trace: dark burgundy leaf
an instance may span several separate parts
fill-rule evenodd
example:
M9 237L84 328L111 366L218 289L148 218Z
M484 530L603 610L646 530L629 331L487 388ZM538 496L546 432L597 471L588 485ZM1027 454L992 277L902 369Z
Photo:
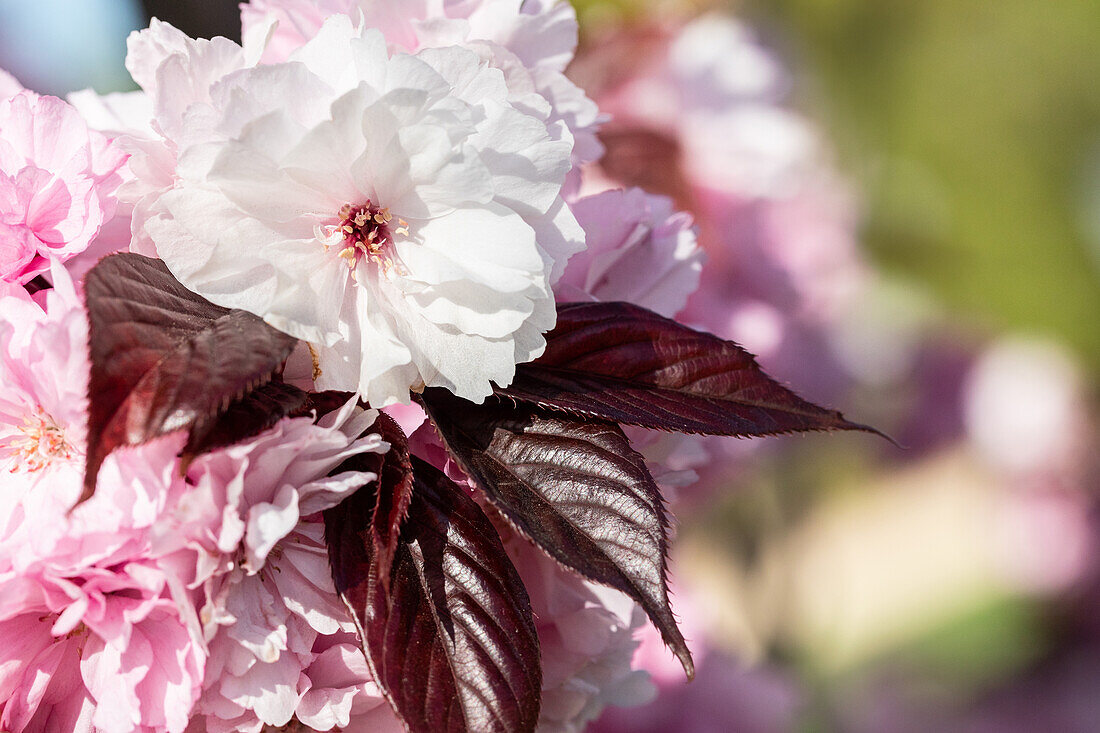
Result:
M197 421L190 431L189 438L182 453L186 461L205 452L238 442L245 436L255 435L271 427L280 419L304 409L308 405L307 392L277 380L273 380L254 389L229 405L225 411L209 419Z
M378 558L366 531L376 500L373 482L325 513L326 533L335 585L357 621L372 674L410 730L419 733L505 733L535 730L540 704L541 673L538 642L528 596L494 528L477 504L437 469L413 457L414 492L395 555L389 591L380 581Z
M374 471L379 475L377 499L371 518L371 534L379 577L384 586L389 584L393 561L398 545L401 527L407 514L413 491L413 475L407 438L398 424L387 414L381 412L371 431L378 433L390 444L389 451L377 455L381 465Z
M173 431L198 429L198 444L217 429L222 440L247 438L249 434L225 435L228 422L218 429L216 418L262 385L267 384L292 350L297 340L276 330L251 313L218 307L184 288L160 261L125 252L104 258L88 274L85 280L90 329L89 433L84 498L92 494L100 465L109 453L120 446L137 445ZM277 413L295 401L284 392L239 407L252 416L239 427L251 429L284 415ZM276 415L260 415L265 408L276 409Z
M326 533L335 584L353 608L365 608L371 571L376 574L385 592L390 581L392 566L402 523L412 496L412 471L406 436L394 420L381 412L378 418L367 431L380 434L392 447L384 453L363 453L352 456L332 471L332 475L352 471L372 474L376 477L336 507L325 512ZM351 394L331 391L314 395L323 403L336 403L340 396Z
M290 414L296 417L314 413L319 417L342 408L355 394L349 392L328 390L321 392L311 392L307 394L306 400L303 405ZM360 404L367 407L362 401Z
M379 413L378 418L366 432L379 434L391 446L384 453L362 453L349 458L333 471L333 475L348 471L372 473L379 478L371 482L373 501L356 531L364 542L369 542L383 584L388 584L394 555L396 551L402 523L407 513L412 494L413 478L407 437L394 419L384 413ZM343 406L352 397L351 393L330 391L310 394L306 405L321 415ZM356 501L364 500L361 495Z
M363 621L361 615L366 607L371 585L375 580L372 567L375 557L375 547L371 537L371 520L377 503L378 481L371 481L358 489L336 506L324 511L325 536L333 582L337 591L360 625ZM350 470L373 471L373 467L365 461L368 455L362 454L345 461L334 473Z
M542 410L530 405L517 405L491 398L481 405L470 403L441 388L425 389L421 401L451 453L513 526L562 564L592 580L622 590L640 603L682 664L689 678L694 674L692 659L670 608L666 583L667 521L662 498L640 455L634 451L620 428L613 423Z
M847 420L839 413L807 402L766 375L748 352L734 343L692 329L640 307L625 303L573 303L559 305L557 326L547 335L547 351L535 362L518 365L514 382L496 392L519 401L636 426L682 432L742 436L756 436L800 431L840 429L878 432Z

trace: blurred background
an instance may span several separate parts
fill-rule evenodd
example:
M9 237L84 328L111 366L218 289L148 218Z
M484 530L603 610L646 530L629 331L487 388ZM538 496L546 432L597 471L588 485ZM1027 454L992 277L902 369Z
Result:
M1097 395L1100 367L1100 2L1036 3L1029 0L751 0L729 3L646 0L575 0L582 26L580 53L569 74L614 117L604 126L605 159L585 175L587 189L636 184L670 196L694 214L710 263L701 288L681 317L739 341L759 356L766 369L808 396L891 433L904 449L861 435L651 445L647 456L665 459L676 513L675 602L700 663L697 681L688 686L655 639L644 639L638 657L658 681L659 697L649 708L610 711L594 726L601 731L1100 731L1100 536ZM236 3L182 0L0 0L0 64L33 90L60 95L89 86L103 92L133 88L122 65L125 35L155 14L194 35L239 35Z

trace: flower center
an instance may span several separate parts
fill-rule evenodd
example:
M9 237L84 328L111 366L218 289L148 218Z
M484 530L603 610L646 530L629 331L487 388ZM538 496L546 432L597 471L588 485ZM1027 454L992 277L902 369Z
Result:
M327 250L333 246L338 246L338 256L345 261L354 279L357 265L363 260L373 261L386 272L393 266L392 247L394 235L408 236L407 223L401 219L396 219L397 227L391 226L394 219L388 208L375 206L369 199L364 205L345 204L339 212L340 224L330 229L321 238Z
M7 447L12 460L9 471L13 473L21 471L35 472L47 466L55 459L68 460L73 457L74 451L72 447L66 440L62 428L40 408L35 412L25 417L21 426L16 429L22 435L10 441Z

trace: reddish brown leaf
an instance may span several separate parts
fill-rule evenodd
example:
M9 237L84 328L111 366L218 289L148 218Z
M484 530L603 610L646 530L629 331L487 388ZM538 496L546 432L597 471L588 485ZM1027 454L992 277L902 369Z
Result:
M366 432L380 435L390 446L387 451L380 453L362 453L349 458L333 471L333 475L349 471L374 474L378 479L370 483L374 503L366 509L361 522L355 529L360 541L370 543L382 584L388 584L394 555L396 551L402 523L407 513L412 494L413 478L407 437L394 419L384 413L379 413L378 418ZM331 391L309 395L307 406L322 414L341 407L352 397L351 393ZM365 489L360 489L357 494L364 494L355 501L364 501Z
M199 428L200 436L228 408L271 380L297 342L294 338L275 330L250 313L218 307L184 288L161 261L127 253L108 256L89 272L85 281L90 330L89 430L84 499L92 494L100 464L116 447L137 445L172 432ZM280 411L294 401L281 398L267 401L266 405ZM251 428L268 423L267 417L251 421ZM256 401L247 409L262 410L266 403ZM238 433L236 441L250 436Z
M330 569L336 590L357 618L357 623L363 624L362 612L367 606L371 584L376 582L377 571L373 567L376 558L375 545L372 539L371 521L378 499L378 485L376 481L371 481L358 489L336 506L324 511L325 539L329 554ZM349 470L370 472L374 469L370 464L357 462L365 456L356 456L343 464L333 473L339 473Z
M226 410L210 419L199 421L191 428L188 441L182 453L186 460L211 450L238 442L244 436L255 435L271 427L282 418L302 410L308 404L307 393L300 389L276 379L258 387L232 403Z
M679 432L742 436L755 436L814 430L875 430L846 420L841 413L813 405L764 374L751 355L736 344L687 327L638 306L624 303L574 303L559 305L557 326L547 335L547 351L535 362L518 365L514 382L496 392L513 399L552 409L638 426Z
M421 401L453 456L513 526L559 562L589 579L623 591L640 603L682 664L689 678L694 674L692 658L670 608L666 581L667 520L662 498L641 456L634 451L620 428L613 423L548 411L491 398L478 406L435 387L424 391Z
M373 482L325 513L326 533L335 584L356 620L372 674L405 724L415 733L503 733L533 731L538 720L541 680L538 640L526 591L496 532L480 508L437 469L413 457L414 492L395 555L389 589L380 580L378 557L366 531L376 500Z
M296 417L308 415L312 413L321 416L337 410L344 406L354 395L350 392L329 390L320 392L308 392L305 403L291 414ZM364 402L360 401L361 406L368 407Z
M388 452L377 454L380 464L375 471L379 477L376 504L371 515L371 535L379 576L384 586L389 584L394 556L397 550L401 527L407 514L413 491L413 476L407 438L397 423L387 414L381 413L370 431L380 434L390 445Z

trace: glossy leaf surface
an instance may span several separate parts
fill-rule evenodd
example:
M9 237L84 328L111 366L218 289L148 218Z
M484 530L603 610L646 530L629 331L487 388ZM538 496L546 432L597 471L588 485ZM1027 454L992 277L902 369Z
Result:
M518 365L514 382L496 391L515 400L620 423L670 431L737 436L755 436L814 430L872 430L846 420L840 413L811 404L766 375L751 355L735 343L692 329L640 307L624 303L573 303L559 305L557 326L547 335L547 351L535 362Z
M370 667L393 707L412 731L427 733L502 733L534 731L538 718L541 684L539 646L527 593L496 532L480 507L442 473L423 461L413 458L413 494L397 545L388 587L380 580L381 564L368 528L377 502L374 482L325 513L326 533L335 584L357 621Z
M425 391L421 400L452 454L508 520L558 562L589 579L623 591L641 604L691 678L694 670L691 657L670 608L666 582L667 520L662 498L640 455L632 449L622 430L613 423L576 417L492 398L478 406L435 387Z
M178 430L194 431L197 445L210 436L217 418L237 403L249 417L237 426L225 424L218 440L224 444L249 437L244 430L262 430L296 402L284 391L250 403L244 398L271 380L297 342L250 313L218 307L184 288L161 261L123 252L105 258L87 274L85 283L90 332L89 430L84 499L91 495L101 462L117 447L137 445Z

